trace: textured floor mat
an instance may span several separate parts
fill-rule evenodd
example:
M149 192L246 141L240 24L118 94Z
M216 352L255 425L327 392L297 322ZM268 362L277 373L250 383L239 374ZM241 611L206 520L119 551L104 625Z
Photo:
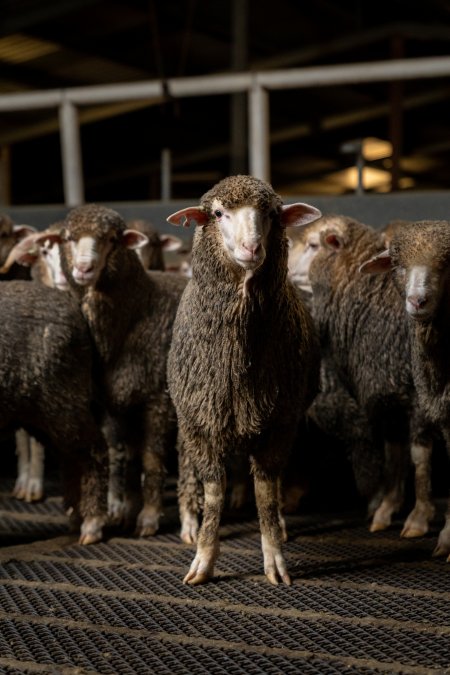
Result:
M234 674L320 674L409 673L413 674L450 673L450 565L431 557L443 511L429 536L415 540L400 539L400 520L385 532L370 535L362 512L327 515L311 513L287 517L290 540L284 548L294 582L292 587L272 587L263 579L258 524L252 515L225 514L216 579L206 585L192 588L181 583L194 551L179 541L174 484L168 487L161 533L149 540L114 536L99 544L82 548L67 530L67 521L55 489L40 505L24 504L11 498L5 485L0 498L0 605L0 673L135 674L163 673Z

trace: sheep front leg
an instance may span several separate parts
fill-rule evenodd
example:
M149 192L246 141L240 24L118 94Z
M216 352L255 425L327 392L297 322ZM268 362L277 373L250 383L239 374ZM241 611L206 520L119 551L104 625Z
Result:
M82 520L80 532L79 544L86 545L102 541L103 533L103 528L107 521L108 460L108 450L103 436L98 429L96 440L91 444L91 448L83 458L81 464L79 512Z
M417 443L413 443L411 447L411 456L415 469L415 486L416 500L414 508L407 518L400 536L410 538L424 536L429 531L429 524L434 515L435 510L431 500L431 465L432 445L425 445Z
M30 462L28 479L25 500L28 502L40 501L44 495L44 454L45 456L44 446L38 442L35 438L30 437Z
M18 429L15 434L16 451L17 459L17 470L18 474L13 491L13 496L19 499L24 499L26 495L30 461L30 439L28 433L23 429Z
M155 438L147 446L144 451L142 461L143 475L143 507L138 515L137 522L137 534L141 537L153 536L157 531L159 527L159 521L162 514L162 498L166 472L164 465L164 447L159 439Z
M264 572L271 584L278 585L280 579L287 585L291 585L291 581L282 552L282 541L286 538L285 530L280 519L279 490L279 476L269 476L259 468L257 462L253 460L255 495L260 525L262 548L264 563Z
M177 443L178 455L178 484L177 488L180 520L181 524L180 539L187 544L195 544L197 540L199 527L198 516L201 510L203 501L202 486L196 475L194 467L190 460L189 453L185 452L184 444L179 435Z
M375 512L370 527L370 532L377 532L388 528L391 524L393 514L399 510L403 501L405 476L406 474L406 462L408 455L408 450L406 445L399 443L385 441L385 471L386 489L383 495L383 499Z
M197 585L206 582L213 576L215 563L219 554L219 526L225 498L226 480L224 472L219 480L209 480L204 482L204 506L203 521L199 532L196 556L195 557L188 572L183 581L184 584Z

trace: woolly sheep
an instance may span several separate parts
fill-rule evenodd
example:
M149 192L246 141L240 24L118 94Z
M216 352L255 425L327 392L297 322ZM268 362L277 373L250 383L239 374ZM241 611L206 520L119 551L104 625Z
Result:
M43 474L44 448L34 438L29 436L23 429L18 429L15 433L15 438L17 461L17 477L13 490L13 496L28 502L39 501L43 496ZM30 279L30 272L19 264L15 264L14 260L10 260L12 252L36 230L31 225L20 225L14 224L11 218L6 214L0 214L0 281L6 281L16 279Z
M90 333L76 302L67 294L27 281L8 281L0 284L0 314L2 318L2 329L0 333L0 429L22 428L46 446L53 448L62 459L61 466L63 473L65 506L72 511L72 524L81 526L80 543L89 544L100 540L106 517L107 450L96 416L98 408L92 377L93 355Z
M431 423L424 418L418 407L410 365L410 352L407 327L402 315L399 297L389 279L362 277L357 270L367 257L383 251L383 242L379 233L355 220L348 219L343 228L343 221L321 233L321 246L310 267L310 278L314 299L314 315L322 340L322 347L334 373L347 391L352 393L364 417L368 419L374 447L384 447L384 482L378 497L381 501L373 516L371 530L383 529L390 524L393 513L399 509L403 501L403 492L409 455L414 461L416 473L416 505L406 520L402 532L403 537L418 536L426 532L434 512L428 488L424 488L423 474L429 464L432 441Z
M418 221L399 229L393 234L388 251L383 252L361 266L361 272L368 273L392 272L389 277L398 291L407 319L411 343L411 355L412 371L420 405L426 416L439 426L445 439L447 451L450 455L450 373L448 351L450 320L448 305L450 294L449 270L450 260L450 221ZM450 563L450 500L445 523L439 535L435 555L446 555Z
M134 251L148 241L144 234L127 228L122 218L116 211L100 205L88 204L71 210L66 216L61 241L70 241L70 261L63 250L63 268L73 293L79 298L82 312L89 326L99 359L99 373L106 410L104 429L109 444L126 457L135 459L126 464L127 499L122 517L127 524L137 520L137 533L141 536L153 535L157 531L162 510L162 493L165 475L164 462L169 448L176 440L176 415L167 390L166 362L172 334L172 326L179 300L187 282L182 276L163 272L146 272ZM141 470L145 478L141 487Z
M331 438L335 438L343 442L346 446L358 491L368 499L375 497L381 478L381 459L373 444L373 439L368 429L368 421L352 395L339 379L328 354L324 353L321 357L321 381L320 390L307 414L323 432ZM302 228L287 228L289 242L288 259L288 273L290 278L300 291L309 308L313 311L313 297L309 273L311 263L321 247L320 234L326 230L333 227L342 233L351 219L345 216L336 214L324 214L321 218ZM373 515L374 508L371 501L369 512Z
M285 206L269 184L254 177L239 175L223 179L202 197L200 206L188 207L170 216L167 220L175 225L196 223L192 252L192 276L182 297L175 322L168 362L169 389L176 408L183 449L180 461L180 482L184 486L183 472L190 466L203 483L204 495L203 521L198 535L197 552L184 581L190 584L201 584L212 577L219 550L218 532L225 491L225 462L234 453L243 453L250 457L261 530L265 574L271 583L291 583L281 549L283 531L280 519L278 481L300 421L316 392L318 381L318 345L311 317L287 278L287 249L285 226L310 222L320 216L319 210L304 203ZM181 517L195 517L180 492Z

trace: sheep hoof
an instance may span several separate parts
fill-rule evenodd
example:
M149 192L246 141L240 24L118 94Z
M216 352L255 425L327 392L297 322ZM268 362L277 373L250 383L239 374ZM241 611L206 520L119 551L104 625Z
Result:
M183 584L193 585L199 585L205 583L211 579L212 575L206 572L190 572L183 578Z
M151 537L155 535L158 530L158 527L147 526L145 527L139 528L137 532L137 535L141 538Z
M93 544L98 542L102 539L101 535L87 534L85 534L80 536L78 544L83 545L88 545Z
M266 572L266 577L271 584L275 586L279 586L279 577L283 583L288 586L292 585L292 582L290 576L287 572L280 574L278 579L278 572L273 570Z
M373 521L369 527L369 531L372 533L385 530L390 526L390 523L381 521Z
M180 537L183 542L190 545L197 543L198 528L199 530L198 519L195 514L187 513L182 518L182 525L180 533Z
M436 557L441 556L449 556L450 550L450 521L448 520L446 524L439 534L437 545L432 555Z
M85 519L82 524L81 528L81 532L79 540L79 544L83 545L87 545L91 544L96 543L102 540L102 530L104 523L105 519L101 517L91 517Z
M219 552L219 547L217 543L213 545L204 547L202 550L198 551L192 562L191 566L183 581L184 584L194 585L198 585L206 582L213 577L215 560L216 560Z
M21 500L25 499L26 495L26 484L21 481L17 481L14 488L12 492L13 497L17 499Z
M401 537L408 538L416 538L424 536L428 532L428 527L424 528L409 526L405 526L401 532Z
M270 542L266 536L262 534L262 547L264 562L264 571L267 578L271 584L278 585L280 579L285 585L291 585L291 581L281 549L275 544Z
M29 503L34 502L41 501L44 496L44 492L43 487L41 481L29 481L27 487L25 497L25 501Z
M138 516L137 521L136 534L141 538L150 537L155 535L159 528L159 518L161 514L153 509L146 509L144 508Z

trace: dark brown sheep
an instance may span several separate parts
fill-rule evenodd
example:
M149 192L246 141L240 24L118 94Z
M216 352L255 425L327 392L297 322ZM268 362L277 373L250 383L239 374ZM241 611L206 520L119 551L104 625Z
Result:
M249 176L232 176L221 181L202 197L200 206L183 209L167 219L175 225L196 223L192 253L192 276L182 298L175 323L168 363L169 389L176 408L184 449L180 463L181 481L186 458L204 485L203 521L199 532L196 556L184 581L191 584L201 583L212 577L219 550L218 532L225 491L225 463L235 453L250 456L261 529L265 573L271 583L277 584L279 578L289 585L290 579L281 550L282 534L279 504L279 478L293 442L299 423L317 391L318 377L318 344L310 315L287 278L287 242L285 226L310 222L320 216L320 211L304 203L285 206L268 183Z
M111 209L98 205L85 205L71 210L65 219L63 237L70 242L70 264L63 254L63 268L73 291L80 300L82 312L89 326L99 358L99 373L107 415L104 428L110 445L118 451L122 448L129 461L127 465L127 497L123 519L130 524L137 519L137 531L140 536L152 535L157 531L162 510L162 493L165 474L164 462L171 443L175 442L176 416L167 388L166 364L172 333L172 327L181 294L187 282L184 277L166 272L145 272L134 249L146 243L147 238L138 231L127 229L120 215ZM141 489L141 471L145 477Z
M35 241L45 233L35 231L33 227L22 225L13 225L10 217L0 216L0 243L1 257L0 280L23 279L39 279L48 286L53 287L58 285L56 277L59 259L57 248L43 245L42 251ZM20 428L15 435L18 473L12 495L27 502L38 501L44 497L44 447Z
M63 474L65 507L71 509L73 522L81 525L80 543L85 544L100 541L106 517L107 466L107 448L94 412L97 405L92 377L93 355L90 333L77 304L68 294L25 281L11 281L0 284L0 314L2 318L2 329L0 333L0 428L4 429L21 427L46 446L54 449L61 462Z
M386 528L390 524L393 513L399 509L403 501L403 490L409 458L412 457L416 468L416 505L404 524L402 535L410 537L426 533L434 511L427 487L424 495L423 468L429 465L432 437L429 423L418 425L419 414L411 372L408 330L402 314L400 298L389 278L369 278L359 274L359 266L369 257L383 251L384 245L379 233L367 226L350 219L343 228L341 221L337 228L329 228L321 233L321 249L311 263L310 276L314 299L313 312L321 338L323 355L330 370L356 402L362 417L368 420L368 428L374 447L384 449L384 481L379 493L380 503L376 509L371 524L372 531ZM423 442L425 437L430 439L426 446Z
M411 355L412 371L420 405L426 416L440 427L450 455L450 360L448 354L450 331L449 303L450 299L450 221L420 221L401 228L393 234L388 250L363 264L362 271L368 273L393 272L389 277L399 292L400 301L407 317L411 343ZM435 551L435 555L447 555L450 562L450 500L445 524L439 535L438 543Z

